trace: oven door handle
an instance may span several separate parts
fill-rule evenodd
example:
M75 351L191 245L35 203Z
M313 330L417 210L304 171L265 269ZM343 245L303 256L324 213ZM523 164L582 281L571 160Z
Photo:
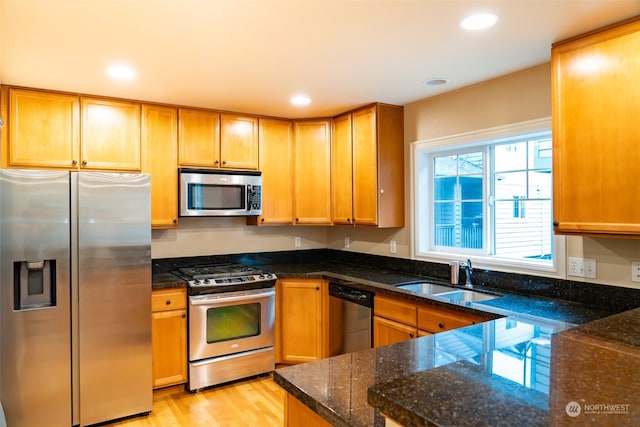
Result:
M196 297L190 297L190 305L194 306L203 305L210 305L218 303L222 303L227 304L230 302L238 302L248 300L253 300L257 298L261 298L273 296L275 295L275 290L271 289L271 290L265 292L253 293L243 295L225 296L218 296L212 297L212 295L208 295Z

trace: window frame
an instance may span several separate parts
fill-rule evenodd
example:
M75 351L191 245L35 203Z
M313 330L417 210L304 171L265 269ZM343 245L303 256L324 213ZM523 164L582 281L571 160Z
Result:
M421 168L426 158L435 152L455 151L460 152L491 144L505 142L532 134L548 132L551 130L551 116L543 118L426 140L421 140L410 143L410 222L411 258L417 260L439 262L447 262L471 258L476 267L506 272L526 273L548 277L564 278L565 268L566 238L561 235L553 235L553 258L551 263L545 265L535 260L524 260L487 255L480 251L451 248L444 250L421 250L420 240L428 237L432 220L426 221L419 218L418 213L426 208L431 218L433 217L433 203L430 202L433 189L430 183L425 191L424 185L432 177L432 173ZM490 169L488 165L484 168L485 180L485 194L490 194L491 179L486 175ZM490 244L489 227L485 227L483 233L485 244ZM487 197L484 197L485 201L482 209L487 220Z

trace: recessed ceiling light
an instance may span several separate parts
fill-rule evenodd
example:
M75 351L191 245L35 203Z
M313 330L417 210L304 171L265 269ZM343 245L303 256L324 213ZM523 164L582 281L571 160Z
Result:
M428 79L423 82L426 86L437 86L446 84L448 81L447 79L443 78L430 78L432 79Z
M126 81L132 80L136 77L136 73L132 68L127 65L120 64L112 66L107 69L107 74L112 78L117 80Z
M311 103L311 98L305 95L296 95L291 98L290 102L294 105L301 106L307 105Z
M478 30L487 28L492 26L498 21L498 17L496 15L489 13L481 13L479 14L471 15L465 18L460 22L460 26L464 29L469 30Z

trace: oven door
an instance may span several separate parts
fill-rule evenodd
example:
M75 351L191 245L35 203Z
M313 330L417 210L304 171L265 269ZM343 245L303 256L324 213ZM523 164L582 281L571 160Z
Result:
M236 292L230 292L193 296L189 296L189 360L193 361L221 356L274 346L275 296L275 288Z

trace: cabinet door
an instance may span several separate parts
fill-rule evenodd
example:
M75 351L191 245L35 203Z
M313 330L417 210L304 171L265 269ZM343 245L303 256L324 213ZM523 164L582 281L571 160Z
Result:
M640 133L640 87L638 80L640 67L640 19L622 26L611 28L574 41L554 45L552 50L553 148L554 227L557 232L575 234L618 235L640 235L640 187L637 183L637 172L640 159L637 137Z
M297 427L301 426L308 427L331 427L331 424L296 398L290 394L286 393L284 406L285 414L285 427Z
M82 123L81 150L81 169L96 169L118 171L140 171L141 165L140 110L140 104L131 102L81 97Z
M151 105L142 105L142 142L145 152L142 171L151 175L151 223L153 228L173 228L177 227L178 211L178 199L177 112L175 108Z
M331 153L332 165L331 169L332 181L332 218L334 224L353 224L353 200L352 137L352 121L351 114L346 114L333 119L332 149Z
M415 327L411 326L384 318L377 316L373 316L373 327L374 347L378 347L404 341L417 337L417 330Z
M260 170L262 174L262 214L258 219L258 223L266 225L277 224L293 224L293 170L292 166L293 148L293 127L291 121L270 119L260 119L259 124L260 158Z
M376 126L376 106L353 113L352 125L353 139L353 206L355 222L360 225L378 225L378 210L377 151Z
M257 170L259 158L258 153L259 149L258 140L258 119L254 117L250 117L230 114L221 114L220 143L220 154L221 166L224 168Z
M279 331L277 342L279 348L280 360L285 363L297 363L318 360L326 356L327 339L326 316L328 293L326 281L318 279L282 279L277 282L277 297L278 305L277 312Z
M331 146L330 121L325 120L317 121L300 121L294 123L294 142L295 146L294 169L294 212L296 224L321 225L331 225L331 160L330 156Z
M79 157L80 124L79 115L79 100L78 96L10 88L5 86L2 90L2 100L9 98L8 113L3 111L3 116L8 119L6 125L9 135L3 151L3 166L10 167L77 169Z
M486 319L470 314L428 306L418 307L417 318L418 316L418 328L429 333L436 333L458 328L467 326L485 321Z
M152 313L152 348L153 360L152 364L153 378L153 386L154 388L183 383L187 381L187 357L186 334L186 310L172 310Z
M178 136L179 164L183 166L206 167L219 167L220 163L220 113L205 110L185 109L183 108L179 110L179 127Z

